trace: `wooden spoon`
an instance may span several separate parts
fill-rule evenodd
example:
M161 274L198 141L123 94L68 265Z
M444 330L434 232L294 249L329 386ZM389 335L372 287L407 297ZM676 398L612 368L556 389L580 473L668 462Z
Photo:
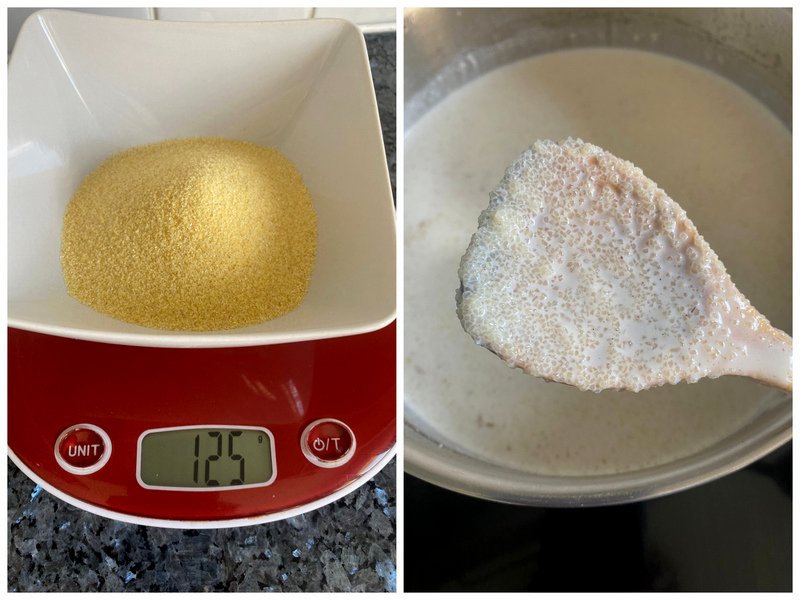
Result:
M792 388L792 339L787 334L771 326L735 286L721 261L695 228L683 209L634 165L577 138L561 142L539 141L515 161L491 197L459 267L460 287L456 294L457 312L464 328L479 343L510 364L532 375L598 392L605 389L641 390L658 385L731 374L747 376L790 392Z

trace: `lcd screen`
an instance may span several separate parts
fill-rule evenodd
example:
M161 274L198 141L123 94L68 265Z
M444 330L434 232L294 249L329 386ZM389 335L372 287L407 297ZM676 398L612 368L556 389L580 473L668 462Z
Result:
M261 485L271 482L274 473L272 438L267 429L206 427L202 428L180 428L147 432L141 439L140 448L139 473L141 482L150 487L198 488L210 488Z

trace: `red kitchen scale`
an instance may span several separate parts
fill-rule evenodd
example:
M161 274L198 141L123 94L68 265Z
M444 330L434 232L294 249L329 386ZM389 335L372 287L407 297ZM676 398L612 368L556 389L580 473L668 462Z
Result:
M11 459L29 478L57 497L88 512L130 523L179 528L206 528L241 526L279 520L321 507L349 493L375 475L394 456L396 435L395 323L367 334L275 345L228 348L150 348L86 341L10 328L8 332L8 442Z

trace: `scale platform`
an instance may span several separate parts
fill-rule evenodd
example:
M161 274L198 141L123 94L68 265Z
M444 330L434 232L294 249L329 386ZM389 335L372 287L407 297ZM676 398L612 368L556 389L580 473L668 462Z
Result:
M252 347L191 349L138 347L84 341L9 328L8 333L8 452L17 466L44 489L67 502L95 514L137 524L182 528L232 527L275 521L315 509L346 495L376 474L394 455L396 435L396 328L394 323L368 334L304 342Z

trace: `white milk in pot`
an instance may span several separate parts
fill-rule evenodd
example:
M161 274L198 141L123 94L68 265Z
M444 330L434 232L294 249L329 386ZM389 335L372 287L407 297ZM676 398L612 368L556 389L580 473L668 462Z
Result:
M474 344L454 313L458 266L480 214L508 164L536 140L580 137L636 164L682 206L725 265L739 288L778 329L791 330L791 135L769 111L743 90L711 72L665 56L631 50L583 49L544 54L499 68L453 92L415 124L405 139L405 394L407 408L450 444L488 461L540 474L575 475L623 472L668 462L700 450L733 433L766 406L785 397L781 392L735 376L638 392L591 393L537 379L508 368L492 354Z

